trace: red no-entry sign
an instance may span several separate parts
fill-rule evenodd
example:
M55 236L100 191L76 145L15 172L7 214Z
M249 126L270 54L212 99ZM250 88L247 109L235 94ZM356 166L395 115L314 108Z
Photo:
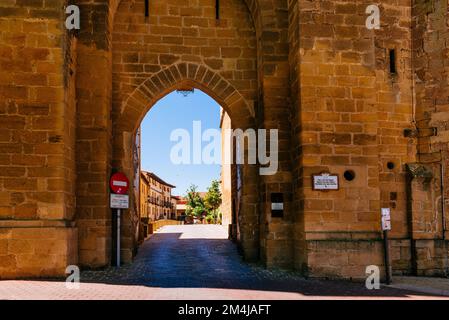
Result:
M129 188L129 181L127 177L122 173L116 173L111 177L110 182L110 187L113 193L118 194L125 194L128 192Z

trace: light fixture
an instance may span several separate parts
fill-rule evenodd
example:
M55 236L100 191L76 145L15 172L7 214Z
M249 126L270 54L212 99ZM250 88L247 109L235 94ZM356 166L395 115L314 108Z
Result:
M183 95L185 97L186 97L190 94L194 93L194 88L179 88L181 89L177 89L176 92Z

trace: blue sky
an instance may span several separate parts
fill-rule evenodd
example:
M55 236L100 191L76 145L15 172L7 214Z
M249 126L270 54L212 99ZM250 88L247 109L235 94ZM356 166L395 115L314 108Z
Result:
M207 129L219 129L220 121L220 105L215 102L211 97L201 91L196 89L194 94L191 94L186 97L176 92L173 92L162 99L148 112L141 125L142 133L142 155L142 170L151 171L155 173L167 182L177 186L172 193L178 195L184 195L191 183L197 185L199 191L206 191L212 179L220 179L220 173L221 169L220 165L176 165L171 163L170 156L171 148L177 143L170 140L170 135L173 130L180 128L189 131L192 137L193 121L201 121L202 130L203 132ZM209 143L204 142L203 147Z

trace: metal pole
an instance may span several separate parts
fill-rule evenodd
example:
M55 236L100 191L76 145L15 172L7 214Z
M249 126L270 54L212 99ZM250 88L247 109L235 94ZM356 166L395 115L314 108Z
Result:
M121 263L120 258L120 233L121 213L121 209L118 209L117 212L117 267L120 267Z
M386 283L387 285L391 284L392 280L391 274L390 257L389 250L388 231L386 230L383 231L384 245L384 251L385 265L386 279Z
M445 174L444 169L444 161L442 152L440 150L441 155L440 170L440 182L441 196L442 216L442 239L445 240L446 228L446 221L445 202L445 193L444 174Z

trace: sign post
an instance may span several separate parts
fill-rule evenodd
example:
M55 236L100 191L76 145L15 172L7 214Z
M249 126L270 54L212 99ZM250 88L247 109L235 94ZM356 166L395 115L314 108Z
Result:
M387 284L391 284L392 280L391 272L390 259L389 246L388 231L391 230L391 213L390 208L382 208L381 211L381 224L383 233L384 247L385 272L386 274L386 282Z
M116 264L117 268L120 268L121 264L121 258L120 254L121 246L121 241L120 236L121 238L121 231L120 233L121 227L121 209L117 209L117 234L116 257Z
M126 193L128 192L129 188L129 181L126 176L122 173L116 173L111 177L110 182L110 187L112 191L110 198L110 207L113 209L117 209L117 221L116 256L116 266L120 268L121 262L120 252L121 250L120 245L121 231L120 233L121 225L121 209L129 209L129 197Z

